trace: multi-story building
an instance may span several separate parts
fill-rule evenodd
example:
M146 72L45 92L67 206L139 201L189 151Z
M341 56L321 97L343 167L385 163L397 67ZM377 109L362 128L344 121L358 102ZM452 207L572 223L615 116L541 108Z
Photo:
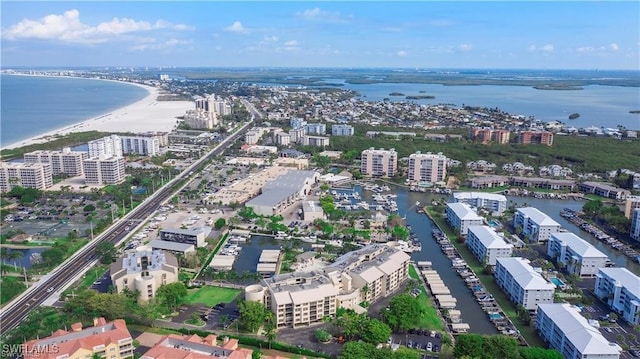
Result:
M640 208L632 210L631 221L631 227L630 234L631 238L637 241L640 241Z
M195 128L206 128L211 129L219 124L220 116L231 114L231 106L224 99L218 98L212 94L204 98L200 97L195 99L195 112L193 117L199 120L199 122ZM185 115L185 123L187 123L187 119Z
M279 131L274 134L274 139L275 143L282 146L286 146L290 145L291 141L291 137L288 133L281 131Z
M540 273L536 272L530 264L529 260L519 257L511 257L507 258L497 258L494 276L497 283L507 295L514 304L521 305L529 311L536 311L538 305L544 303L552 303L555 287L553 284L544 279Z
M8 192L15 186L20 186L26 188L33 188L42 190L52 186L53 184L51 165L47 163L22 163L0 162L0 192Z
M491 142L498 144L505 144L509 143L510 139L510 131L502 129L478 128L474 128L469 133L471 140L475 141L476 140L480 141L484 144L487 144Z
M214 112L203 112L199 110L187 110L183 117L183 121L186 126L190 129L213 129L217 124L217 117Z
M142 359L209 359L213 358L236 359L252 359L253 350L239 347L237 339L232 339L225 336L220 345L216 336L211 334L203 338L196 334L190 335L182 335L170 334L160 338L160 340L140 357ZM264 354L261 358L265 358Z
M594 289L594 294L607 304L614 311L619 314L630 324L635 326L640 325L640 278L625 268L600 268L596 278Z
M123 154L134 154L146 156L156 156L160 154L160 145L161 141L157 136L153 135L148 136L146 135L137 135L135 136L121 136L122 146L122 150Z
M522 235L532 242L541 242L546 241L550 238L551 234L559 231L561 227L560 224L555 221L544 213L533 207L525 207L521 208L518 208L515 214L513 226L517 229L521 229Z
M554 136L552 132L542 131L523 131L518 134L518 143L525 144L541 144L549 146L553 146L553 140Z
M206 238L210 232L209 227L204 228L200 227L202 228L188 229L169 228L160 230L160 240L171 242L184 243L193 245L197 248L206 246Z
M617 200L625 200L632 193L628 190L614 186L610 184L597 182L586 181L578 184L578 189L583 192L588 193L595 194L604 197Z
M306 134L306 127L301 127L297 128L294 128L289 131L290 141L293 143L299 143L303 140L302 139Z
M354 127L350 125L342 124L336 124L331 126L331 135L334 136L353 136L354 134Z
M276 275L267 279L262 279L260 284L249 286L245 289L245 299L264 303L275 314L277 326L295 327L320 322L326 316L334 316L337 308L356 309L362 301L372 302L396 292L404 281L408 279L408 269L410 258L406 253L382 244L373 244L343 255L322 271L298 272Z
M447 163L447 158L441 153L436 154L428 153L424 154L417 152L409 156L408 171L408 181L414 183L426 182L433 183L444 181L446 177Z
M480 192L456 192L454 195L454 202L465 203L472 207L485 209L491 213L491 214L499 216L503 214L507 207L507 200L505 196L500 194Z
M123 157L95 157L86 159L83 162L83 168L85 176L85 183L89 185L94 185L117 184L123 182L126 176L125 169L125 161Z
M564 359L619 359L622 348L616 344L608 341L597 329L590 325L587 319L568 303L549 303L547 304L539 304L537 315L535 323L537 333L549 347L558 351L562 355Z
M625 208L624 213L626 218L631 218L633 210L636 209L640 208L640 196L628 196L625 201Z
M122 148L122 142L120 136L116 135L112 135L88 142L88 158L101 157L122 157L123 153Z
M557 258L557 262L563 264L568 272L583 277L592 277L596 275L600 268L604 268L608 260L607 255L598 250L593 246L573 233L567 232L552 233L547 245L547 255L552 258Z
M111 278L112 282L118 293L122 293L126 288L132 292L139 291L138 303L147 303L150 299L155 297L157 291L160 286L178 281L178 272L179 268L177 259L174 254L158 250L141 249L126 252L123 257L118 258L110 267Z
M252 208L256 214L267 216L278 215L283 213L300 199L305 199L308 194L311 193L311 188L317 184L319 177L319 173L314 171L291 170L285 173L268 182L262 187L261 194L248 201L245 205Z
M496 266L496 258L511 257L513 250L513 245L505 242L503 238L496 233L490 226L469 226L467 234L466 244L482 265L487 265Z
M310 135L325 135L326 133L326 124L322 123L308 123L305 125L306 129L306 133Z
M305 127L307 123L304 119L298 118L291 118L290 121L290 125L292 129L297 129Z
M80 322L71 325L70 331L60 329L54 332L48 337L40 339L35 339L24 343L22 347L23 359L53 359L68 358L81 359L94 357L114 359L134 358L134 352L133 339L123 319L117 319L108 323L103 317L94 319L93 327L83 328Z
M87 158L88 156L87 152L81 151L72 151L67 147L60 151L46 151L40 150L27 153L24 156L24 163L46 163L51 165L52 175L56 176L61 174L65 174L71 177L79 176L83 175L83 160Z
M304 135L306 136L302 136L300 140L300 144L307 146L325 147L329 146L330 142L330 137L316 136Z
M258 130L252 130L254 129L247 131L245 135L245 143L248 144L257 144L262 135L262 132Z
M397 163L398 157L397 152L393 149L386 150L382 149L375 149L372 147L363 151L361 155L361 173L366 176L379 177L391 177L395 176L397 169Z
M468 205L464 203L448 203L445 212L445 217L450 226L460 233L460 235L466 235L469 227L472 226L479 226L483 224L484 220Z

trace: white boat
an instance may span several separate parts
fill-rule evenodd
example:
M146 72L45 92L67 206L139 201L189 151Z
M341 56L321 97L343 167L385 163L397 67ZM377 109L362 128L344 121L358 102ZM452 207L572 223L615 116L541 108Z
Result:
M359 202L358 205L359 206L363 209L365 210L369 210L369 205L368 203L363 201L364 202Z

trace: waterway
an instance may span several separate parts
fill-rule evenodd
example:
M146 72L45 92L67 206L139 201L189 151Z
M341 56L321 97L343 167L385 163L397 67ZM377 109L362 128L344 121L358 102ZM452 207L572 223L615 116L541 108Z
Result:
M22 252L23 256L18 259L13 260L2 261L6 263L6 264L13 265L20 267L26 267L24 268L29 269L32 267L31 258L32 255L40 254L48 248L44 247L35 247L37 248L15 249L9 249L9 252L14 251L18 251Z

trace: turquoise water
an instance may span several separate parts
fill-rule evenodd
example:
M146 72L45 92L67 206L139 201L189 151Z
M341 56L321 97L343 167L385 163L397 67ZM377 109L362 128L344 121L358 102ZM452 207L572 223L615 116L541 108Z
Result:
M488 222L489 226L493 227L497 227L501 225L496 221L492 219L488 220Z
M564 284L560 279L556 278L551 278L550 281L554 284L559 287L562 287Z
M503 319L504 317L504 316L498 313L490 313L489 315L490 319Z

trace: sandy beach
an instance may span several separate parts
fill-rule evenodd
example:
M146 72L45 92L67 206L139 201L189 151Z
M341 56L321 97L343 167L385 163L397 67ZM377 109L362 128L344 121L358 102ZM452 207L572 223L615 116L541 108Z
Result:
M116 110L84 121L35 136L31 138L7 145L2 147L2 149L16 148L32 144L48 142L54 135L64 135L75 132L97 131L106 132L131 132L136 133L150 131L171 131L177 124L177 117L184 115L187 110L195 107L192 101L156 101L159 93L158 88L137 84L133 84L145 88L149 93L146 97L139 101Z

